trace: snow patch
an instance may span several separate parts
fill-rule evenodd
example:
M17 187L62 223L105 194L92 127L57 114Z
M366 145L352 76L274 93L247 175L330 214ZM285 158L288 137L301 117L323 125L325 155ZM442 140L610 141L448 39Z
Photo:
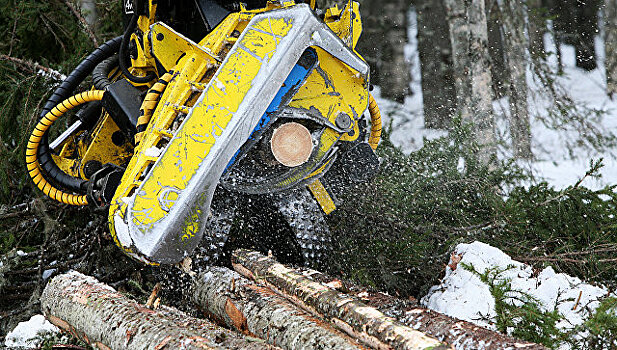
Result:
M562 321L556 325L563 329L569 329L584 322L599 305L598 299L608 296L609 292L606 288L585 283L578 278L555 272L552 267L547 267L538 274L534 272L531 266L514 260L499 249L480 242L476 242L469 244L459 244L452 254L445 275L440 284L432 287L429 292L421 301L427 307L441 313L477 324L495 330L492 320L496 315L494 307L495 301L488 288L476 275L464 268L462 264L471 265L481 274L492 268L506 271L499 275L499 279L510 279L513 290L524 292L538 300L542 309L546 311L558 310L563 317Z
M37 336L49 333L58 333L59 329L48 321L47 321L43 315L36 315L31 317L29 321L19 323L12 331L7 334L5 342L5 346L8 348L36 348L40 345Z

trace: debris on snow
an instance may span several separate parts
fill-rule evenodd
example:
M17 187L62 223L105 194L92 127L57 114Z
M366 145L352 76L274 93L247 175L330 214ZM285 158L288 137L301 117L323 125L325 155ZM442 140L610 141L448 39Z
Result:
M471 265L480 275L493 267L505 271L499 275L499 279L509 279L513 290L526 293L539 301L541 309L552 312L556 307L563 318L557 325L560 329L569 329L584 322L600 304L598 300L608 295L609 291L605 288L588 284L575 277L556 272L549 266L537 274L531 266L514 260L499 249L480 242L475 242L470 244L459 244L452 254L444 277L439 285L433 286L425 297L420 301L427 307L441 313L477 324L490 329L496 329L491 321L496 315L494 306L495 302L487 286L472 272L465 269L462 265Z
M40 340L38 336L48 333L58 333L59 329L48 321L47 321L43 315L36 315L31 317L29 321L19 323L12 331L7 334L4 346L11 348L38 348Z

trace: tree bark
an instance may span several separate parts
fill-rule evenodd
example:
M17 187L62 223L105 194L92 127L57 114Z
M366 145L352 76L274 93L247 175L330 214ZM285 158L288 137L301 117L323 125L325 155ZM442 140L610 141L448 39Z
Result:
M193 318L175 309L163 307L155 311L142 306L118 293L114 289L99 282L95 279L76 272L72 272L52 278L41 295L41 307L46 317L57 326L98 349L163 349L276 349L261 342L249 341L240 335L221 328L205 320Z
M269 343L285 349L356 349L360 348L355 341L340 333L331 326L299 309L292 303L267 288L252 283L235 272L222 267L210 267L193 280L192 291L193 301L204 311L227 326L244 333L256 336L265 340Z
M496 350L512 348L517 349L546 350L544 346L516 339L481 327L469 322L456 319L422 307L415 300L404 300L379 292L375 292L346 281L342 281L317 271L306 268L289 269L295 275L302 276L308 280L335 289L348 295L360 299L369 306L377 309L387 316L394 318L403 324L422 332L451 345L458 350L477 349ZM245 251L238 251L233 255L245 260L250 260L252 265L260 265L268 271L285 271L274 259L253 255ZM259 279L274 284L278 281L269 273L262 275L258 273L256 269L251 269L246 274L253 273ZM240 270L244 269L244 265L236 265ZM286 291L287 287L275 285Z
M452 64L452 50L449 38L449 31L447 23L442 20L445 16L445 8L442 0L431 0L429 1L415 1L416 13L417 13L418 47L421 69L421 81L423 100L424 120L426 128L448 129L451 124L451 118L456 110L456 96L453 77Z
M576 1L576 8L577 12L576 21L577 34L575 42L576 56L576 66L585 70L590 71L597 68L595 45L594 39L598 29L597 24L598 19L597 14L599 10L599 0L587 0L585 1Z
M501 98L507 95L507 87L509 80L506 67L504 47L504 37L501 22L498 0L485 0L488 36L488 48L491 66L492 83L493 93L496 98Z
M505 59L508 77L508 92L510 112L510 129L515 158L532 159L531 142L531 136L527 97L528 89L526 78L526 69L528 61L526 51L528 44L525 32L526 23L525 18L525 9L522 3L518 0L505 0L498 2L501 15L501 25L503 30L505 46L509 48L505 52Z
M372 83L381 86L381 95L399 102L403 102L405 97L409 94L409 84L411 80L411 75L408 62L405 58L404 49L407 42L407 14L409 7L409 0L391 0L387 1L369 0L361 0L361 9L363 24L363 33L358 46L358 51L364 55L372 68Z
M532 59L538 59L543 58L546 56L544 44L544 36L547 32L545 14L547 7L542 0L527 0L527 7L528 28L529 38L529 51Z
M319 314L353 337L359 339L375 348L384 349L394 348L401 349L449 349L446 345L412 328L401 324L393 318L386 316L374 308L369 307L356 298L340 293L336 290L316 282L280 264L273 259L265 257L258 253L245 250L238 250L233 253L232 264L239 273L253 280L264 282L273 289L288 295L290 299L303 308Z
M490 71L490 59L488 51L487 25L484 0L470 0L466 1L454 0L445 0L446 10L453 52L454 74L456 91L457 111L463 122L469 122L473 124L474 137L480 148L478 152L479 160L486 164L490 164L495 154L495 129L492 105L493 96L492 91L492 79Z
M604 7L604 17L605 39L605 64L607 84L607 93L612 99L617 90L617 0L605 0Z

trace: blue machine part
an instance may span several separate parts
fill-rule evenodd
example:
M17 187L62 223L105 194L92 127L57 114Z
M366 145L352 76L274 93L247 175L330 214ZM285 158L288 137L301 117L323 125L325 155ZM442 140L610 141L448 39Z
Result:
M259 138L267 126L272 123L275 119L276 114L281 107L287 105L298 90L308 77L317 64L317 52L313 49L309 47L304 53L299 62L295 65L276 95L254 129L248 139L246 144L239 149L230 161L227 166L224 173L225 174L237 160L240 155L246 153Z

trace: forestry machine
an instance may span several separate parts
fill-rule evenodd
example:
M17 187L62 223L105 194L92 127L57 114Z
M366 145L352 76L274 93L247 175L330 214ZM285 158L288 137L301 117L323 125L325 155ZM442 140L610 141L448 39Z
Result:
M260 198L286 220L299 262L318 264L326 258L331 238L323 217L334 210L344 192L375 175L380 164L374 152L381 136L381 122L378 107L369 92L369 66L355 50L362 28L358 3L350 1L327 9L316 8L315 0L304 2L287 0L269 1L175 0L124 0L125 34L102 44L75 68L49 98L30 137L26 152L27 171L42 193L62 203L108 210L109 229L116 244L131 257L152 265L179 263L191 255L205 261L219 258L236 214L242 209L242 198ZM90 75L92 86L85 89L81 85ZM62 126L49 128L60 120Z

